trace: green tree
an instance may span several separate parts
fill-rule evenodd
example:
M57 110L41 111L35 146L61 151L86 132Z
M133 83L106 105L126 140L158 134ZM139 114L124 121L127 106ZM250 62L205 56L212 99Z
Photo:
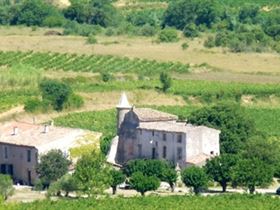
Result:
M177 42L179 40L177 31L174 29L170 28L166 28L162 30L161 30L158 36L159 41L162 42Z
M64 12L65 17L71 20L75 20L79 23L84 23L98 25L105 27L115 25L119 23L120 17L115 7L113 7L112 2L111 0L90 0L82 1L84 0L80 1L71 1L71 6L68 7Z
M115 169L113 169L110 171L111 179L110 186L112 187L112 191L113 195L116 194L117 186L125 181L125 175L122 173L123 172Z
M144 176L154 176L161 180L161 181L168 182L172 191L174 190L174 185L177 179L177 174L174 168L167 161L161 160L152 160L146 159L144 160L140 159L138 160L134 160L128 161L128 162L124 167L124 172L128 177L132 176L133 173L139 172L143 173Z
M49 101L55 110L60 111L63 109L63 105L67 102L72 93L71 87L68 85L64 83L54 80L43 80L40 84L40 89L42 93L42 97L44 101Z
M45 154L40 157L40 161L37 167L37 171L39 175L39 177L43 182L46 188L49 186L51 182L55 182L56 181L68 172L68 168L71 162L65 156L61 150L52 150Z
M165 14L164 23L165 24L172 27L174 26L178 29L183 30L184 27L189 24L194 24L198 25L203 24L209 27L214 23L220 18L220 8L218 2L215 0L179 0L177 1L172 1L170 2Z
M204 168L193 166L183 170L181 176L182 174L182 180L186 186L191 187L192 187L195 194L199 194L203 188L207 187L208 179L208 177L203 169Z
M160 75L160 80L162 84L162 88L163 92L165 92L170 88L172 84L172 80L169 74L164 72L163 71Z
M25 24L28 26L36 25L41 26L46 18L53 16L61 19L63 17L59 13L57 9L53 6L44 2L43 0L25 0L17 4L16 4L11 8L13 16L11 20L11 24L15 25L16 24Z
M277 140L265 138L267 137L263 135L259 135L253 137L249 139L243 152L242 155L244 158L249 159L257 158L262 161L268 166L269 166L273 169L275 177L280 177L280 148L279 141Z
M9 196L13 194L14 190L13 186L13 182L10 176L8 175L0 174L0 197L4 197L3 198L5 201L8 197Z
M102 193L106 188L110 186L111 179L109 167L106 164L104 156L101 153L94 151L90 154L86 154L81 157L78 161L75 170L74 175L73 175L77 182L79 189L80 190L88 195L89 197L95 195Z
M175 182L176 184L177 178L177 173L175 169L170 167L171 168L166 168L163 173L163 177L162 181L163 181L167 182L170 186L172 192L174 192Z
M225 192L226 192L227 184L233 180L232 175L234 166L237 164L238 158L236 155L230 154L224 154L220 156L217 156L209 160L207 160L207 162L205 166L206 173L222 186L222 191Z
M261 186L268 185L272 182L273 176L273 171L271 167L266 164L262 161L256 158L252 158L254 159L246 159L239 161L235 168L234 169L233 176L234 182L238 184L239 185L244 186L248 188L250 193L254 193L256 186Z
M65 196L68 197L69 193L78 190L78 187L76 181L73 176L69 174L65 174L64 176L59 179L61 190L65 192Z
M190 117L188 118L188 122L198 125L203 125L215 128L221 130L220 138L221 150L222 153L231 153L235 154L241 151L245 146L245 142L252 136L256 133L255 125L253 121L245 114L243 109L239 105L231 104L219 104L210 107L206 107L196 111L192 113Z
M160 186L160 180L156 177L152 176L148 176L142 175L144 174L140 172L137 172L133 173L130 179L130 182L133 188L134 189L139 192L140 192L143 197L145 194L145 192L155 190Z

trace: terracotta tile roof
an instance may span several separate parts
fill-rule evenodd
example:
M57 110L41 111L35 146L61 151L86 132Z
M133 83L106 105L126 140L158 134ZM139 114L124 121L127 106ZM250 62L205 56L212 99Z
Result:
M12 123L7 123L0 125L0 143L5 143L18 145L23 146L39 147L61 139L69 139L69 141L73 141L73 138L77 138L82 136L85 132L84 130L80 129L65 128L52 126L49 126L49 132L44 132L44 125L38 125L25 123L15 122L10 122ZM18 128L17 134L13 133L14 128Z
M133 112L137 115L140 121L145 122L163 121L168 121L177 120L178 118L177 116L163 112L155 110L148 108L133 108Z

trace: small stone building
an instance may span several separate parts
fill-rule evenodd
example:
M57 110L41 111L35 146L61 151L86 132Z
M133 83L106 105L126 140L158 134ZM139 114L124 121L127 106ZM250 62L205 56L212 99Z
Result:
M11 122L0 126L0 173L11 175L15 183L18 183L32 186L37 178L36 167L38 163L40 155L44 154L53 149L59 149L67 156L69 152L69 149L78 146L80 140L89 135L90 131L79 129L65 128L46 125L39 125L15 122Z
M118 136L114 138L111 147L107 160L113 164L119 164L121 165L132 159L165 159L181 167L185 167L189 165L196 165L200 166L204 165L207 159L220 154L220 150L219 137L220 131L215 129L204 126L196 126L189 124L186 122L179 122L177 116L155 110L148 108L136 108L130 105L124 92L117 107L117 120Z

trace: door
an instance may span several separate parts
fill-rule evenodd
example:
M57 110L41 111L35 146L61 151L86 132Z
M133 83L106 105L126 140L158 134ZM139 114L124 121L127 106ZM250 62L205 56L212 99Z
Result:
M1 171L0 171L2 174L6 174L6 165L5 164L1 164Z
M27 173L28 173L28 185L31 185L32 184L31 179L31 171L29 169Z
M156 157L156 148L153 147L152 150L152 159L155 159Z
M13 176L13 165L9 164L11 165L7 165L8 167L8 173L9 175Z

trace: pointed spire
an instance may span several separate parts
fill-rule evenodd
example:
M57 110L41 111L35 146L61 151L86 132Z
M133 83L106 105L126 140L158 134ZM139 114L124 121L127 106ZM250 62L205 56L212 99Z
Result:
M120 98L119 103L117 106L117 108L131 108L130 104L129 103L126 95L125 92L122 92L122 94Z

